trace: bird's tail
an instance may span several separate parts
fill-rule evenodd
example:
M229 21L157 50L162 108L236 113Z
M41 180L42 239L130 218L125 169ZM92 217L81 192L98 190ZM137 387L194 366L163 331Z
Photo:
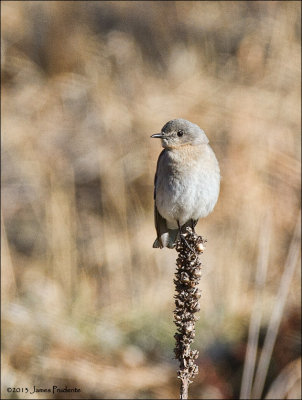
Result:
M153 244L153 248L164 248L162 247L174 248L178 239L179 233L178 229L168 229L167 232L162 233L161 236L156 239Z
M167 225L165 220L158 214L157 224L158 230L157 229L158 236L156 240L155 240L153 244L153 248L161 248L165 247L172 248L172 249L176 246L176 242L180 239L179 234L179 229L171 229L167 228ZM182 233L185 233L187 227L192 227L190 228L194 229L198 221L199 220L189 220L183 225L182 225L181 229Z

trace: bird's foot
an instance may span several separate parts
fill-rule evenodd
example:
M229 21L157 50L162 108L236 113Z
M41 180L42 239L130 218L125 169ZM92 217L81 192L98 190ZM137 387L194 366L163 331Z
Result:
M185 237L185 234L180 233L180 237L181 239L185 244L187 248L189 248L190 251L196 255L196 253L195 249L192 249L192 248L188 243Z

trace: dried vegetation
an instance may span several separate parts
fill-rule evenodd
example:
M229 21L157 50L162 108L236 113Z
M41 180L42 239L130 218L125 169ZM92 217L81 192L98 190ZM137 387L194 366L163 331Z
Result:
M247 339L248 324L255 298L255 273L263 222L270 213L271 239L268 250L267 280L262 295L261 337L271 315L300 206L300 149L301 83L300 2L244 2L8 2L1 2L2 100L2 318L2 398L7 398L6 386L77 385L83 398L176 398L178 391L173 362L173 283L176 251L151 249L154 238L152 193L154 171L160 147L149 139L169 118L182 117L199 124L207 134L220 162L222 177L221 195L214 213L197 225L197 232L208 238L201 289L203 293L195 343L200 352L199 363L200 373L191 386L194 398L238 398ZM287 299L265 391L283 368L299 354L300 276L296 269Z

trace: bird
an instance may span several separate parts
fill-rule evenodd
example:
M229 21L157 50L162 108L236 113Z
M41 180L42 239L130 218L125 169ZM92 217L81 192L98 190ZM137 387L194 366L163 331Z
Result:
M179 238L184 238L183 234L187 227L191 227L193 231L199 219L205 217L213 211L218 199L220 188L220 171L219 164L205 133L199 126L185 119L180 118L171 120L164 125L160 133L153 134L150 138L160 138L163 149L159 156L154 181L154 218L157 237L153 244L153 248L174 248Z

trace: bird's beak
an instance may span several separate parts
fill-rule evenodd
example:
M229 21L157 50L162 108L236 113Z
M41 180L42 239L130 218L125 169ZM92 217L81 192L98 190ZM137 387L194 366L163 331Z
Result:
M151 135L151 138L163 138L163 134L162 133L159 133Z

